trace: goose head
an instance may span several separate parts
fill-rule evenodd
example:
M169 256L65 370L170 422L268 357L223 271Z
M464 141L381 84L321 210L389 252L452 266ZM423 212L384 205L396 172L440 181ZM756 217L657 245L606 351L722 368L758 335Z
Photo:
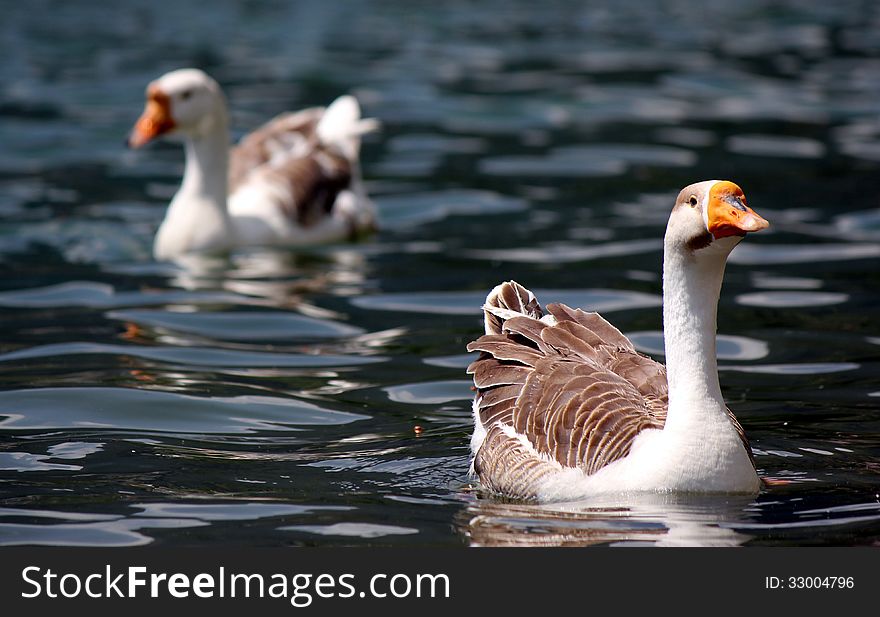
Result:
M667 249L683 250L695 256L708 255L721 255L726 257L747 233L759 231L768 227L769 223L748 206L742 189L733 182L721 180L709 180L689 185L680 192L673 208L667 227L665 242Z
M128 141L130 147L138 148L162 135L179 135L192 138L197 138L218 130L226 130L226 109L224 97L218 83L200 69L180 69L168 73L150 83L146 90L146 107L134 127Z

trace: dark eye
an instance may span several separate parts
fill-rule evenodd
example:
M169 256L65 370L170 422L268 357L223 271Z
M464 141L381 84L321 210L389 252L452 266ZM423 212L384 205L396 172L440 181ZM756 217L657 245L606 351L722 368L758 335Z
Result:
M698 204L698 200L696 196L695 195L691 195L689 199L689 203L691 207L696 207Z
M193 94L192 90L184 90L180 95L181 100L186 100L190 98Z

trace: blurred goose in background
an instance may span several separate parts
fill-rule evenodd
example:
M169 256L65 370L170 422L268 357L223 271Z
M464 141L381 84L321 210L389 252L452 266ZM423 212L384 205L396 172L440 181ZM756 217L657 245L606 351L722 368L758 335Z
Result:
M359 165L360 136L379 127L375 119L362 119L356 98L347 95L339 97L326 108L317 107L279 115L244 138L230 150L229 123L225 98L217 82L199 69L177 69L148 84L146 108L130 134L129 145L135 149L162 135L179 135L185 143L186 164L182 184L170 204L154 241L154 258L164 261L186 254L223 252L239 247L297 247L341 241L372 230L375 224L375 210L363 186Z
M533 293L512 280L491 290L484 305L485 335L468 345L468 350L483 352L469 367L477 389L474 405L475 427L471 443L473 470L487 489L506 496L544 501L571 500L606 493L657 491L666 492L757 493L761 485L744 431L724 402L719 384L716 354L716 315L727 256L747 233L765 229L769 223L748 207L741 188L729 181L705 181L686 187L678 196L668 222L664 244L663 283L663 315L666 367L639 353L623 334L599 315L553 303L542 309Z

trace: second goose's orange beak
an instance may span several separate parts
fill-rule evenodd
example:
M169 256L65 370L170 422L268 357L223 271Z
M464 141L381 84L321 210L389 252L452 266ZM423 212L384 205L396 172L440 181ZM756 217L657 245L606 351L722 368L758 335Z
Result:
M136 123L128 139L128 145L133 148L139 148L159 136L170 131L176 127L171 114L169 97L154 85L147 90L147 102L143 113Z
M728 181L719 181L712 186L709 196L707 217L708 223L708 231L717 239L732 236L743 236L748 232L759 231L768 227L770 223L747 206L744 193L738 185Z

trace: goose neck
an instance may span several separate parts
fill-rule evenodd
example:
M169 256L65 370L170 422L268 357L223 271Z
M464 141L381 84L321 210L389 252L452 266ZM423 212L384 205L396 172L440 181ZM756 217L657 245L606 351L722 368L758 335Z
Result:
M695 251L671 247L667 244L664 256L663 301L664 341L669 392L669 410L666 427L675 428L680 422L685 424L696 414L713 414L726 411L719 383L716 350L717 308L727 255L704 254L698 256Z
M213 204L219 209L226 210L228 173L229 141L225 122L217 122L212 129L201 134L187 136L185 144L185 169L180 194Z

